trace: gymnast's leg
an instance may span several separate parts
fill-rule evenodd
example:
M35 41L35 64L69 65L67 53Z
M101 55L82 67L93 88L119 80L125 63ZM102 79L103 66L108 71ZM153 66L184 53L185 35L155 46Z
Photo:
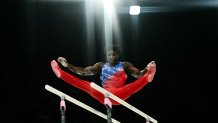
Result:
M143 88L147 83L152 82L154 76L156 71L156 66L153 64L152 64L148 67L148 71L145 75L133 82L128 84L121 88L108 90L112 93L122 99L125 100L129 97L137 92Z
M57 77L63 80L71 85L80 89L86 92L103 104L104 104L104 95L91 87L90 84L90 82L83 80L80 79L62 70L61 69L58 65L58 64L54 59L51 63L52 70L53 70Z

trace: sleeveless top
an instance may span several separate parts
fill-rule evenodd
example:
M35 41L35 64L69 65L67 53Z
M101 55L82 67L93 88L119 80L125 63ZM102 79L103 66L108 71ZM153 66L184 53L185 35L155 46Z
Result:
M105 88L116 88L123 87L125 85L127 78L127 76L123 68L123 62L118 62L118 64L114 66L110 66L109 63L106 63L103 65L100 77L101 83L104 89Z

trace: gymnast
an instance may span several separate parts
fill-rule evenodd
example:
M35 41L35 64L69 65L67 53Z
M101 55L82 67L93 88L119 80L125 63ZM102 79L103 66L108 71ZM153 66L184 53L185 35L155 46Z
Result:
M91 82L83 80L61 69L62 68L58 65L60 64L71 71L75 74L82 76L89 76L93 75L97 73L100 73L100 78L102 87L113 94L122 99L125 100L129 97L137 92L143 88L144 86L153 81L154 76L156 71L156 65L155 61L151 61L142 71L137 68L131 63L127 61L122 61L119 57L121 52L120 50L120 46L114 45L113 45L111 46L106 47L105 52L106 50L107 61L106 63L102 62L98 62L95 64L91 66L85 67L81 67L75 66L67 62L67 61L64 57L60 57L59 56L57 60L51 60L51 65L52 69L57 77L63 80L71 85L80 89L86 92L99 101L100 103L105 104L105 95L91 87L90 84ZM128 84L126 84L127 76L127 72L131 75L136 79L135 81ZM110 102L111 100L112 105L120 105L119 103L111 99Z

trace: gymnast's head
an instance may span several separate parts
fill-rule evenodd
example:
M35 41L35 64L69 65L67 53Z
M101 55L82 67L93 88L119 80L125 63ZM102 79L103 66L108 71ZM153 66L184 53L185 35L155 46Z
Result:
M120 45L114 44L116 45L107 45L105 48L107 61L111 66L112 64L112 66L117 64L119 60L119 56L121 55L121 49Z

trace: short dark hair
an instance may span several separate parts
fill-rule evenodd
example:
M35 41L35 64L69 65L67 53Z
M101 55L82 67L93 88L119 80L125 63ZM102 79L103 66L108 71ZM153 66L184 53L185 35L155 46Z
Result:
M107 45L105 48L105 53L106 53L110 50L112 50L119 54L123 53L122 52L121 47L119 44L110 44L112 45Z

